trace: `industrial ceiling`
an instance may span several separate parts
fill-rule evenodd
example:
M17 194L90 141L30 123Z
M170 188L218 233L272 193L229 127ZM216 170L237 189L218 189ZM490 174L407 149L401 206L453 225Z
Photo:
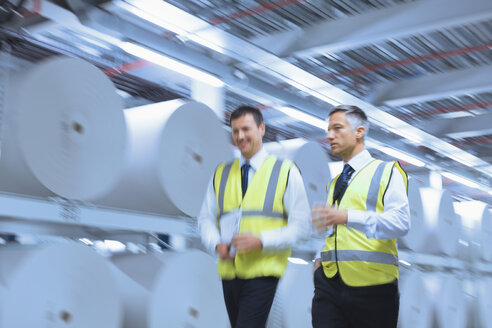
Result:
M14 69L57 53L84 58L104 70L124 96L127 107L182 97L190 97L192 88L190 79L144 60L122 49L121 42L132 43L181 61L217 77L224 82L225 107L224 120L236 105L246 103L262 108L268 127L267 141L304 137L324 143L325 132L320 128L287 115L280 108L289 107L324 120L331 107L342 103L357 105L365 110L372 122L367 147L378 157L390 160L385 147L396 149L423 162L423 168L409 163L404 166L410 174L422 176L433 170L444 174L444 187L450 189L457 198L482 200L492 205L492 0L270 0L266 1L246 0L145 0L83 1L77 0L0 1L2 70ZM474 182L467 186L446 174L454 174Z

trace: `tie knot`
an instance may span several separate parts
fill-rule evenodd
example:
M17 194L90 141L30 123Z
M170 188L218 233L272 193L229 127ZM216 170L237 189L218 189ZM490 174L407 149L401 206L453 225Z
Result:
M342 170L342 175L346 175L350 176L354 171L354 169L348 164L344 164L343 171Z
M249 170L250 166L249 162L245 162L242 166L242 169L245 170Z

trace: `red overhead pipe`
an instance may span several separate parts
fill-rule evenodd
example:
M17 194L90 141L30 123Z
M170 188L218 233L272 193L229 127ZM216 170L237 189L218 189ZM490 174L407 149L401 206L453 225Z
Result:
M369 72L388 68L401 66L432 60L432 59L443 58L474 52L480 51L492 48L492 43L489 43L480 45L477 46L467 47L449 51L440 52L422 56L389 62L381 64L374 65L370 65L354 69L347 70L343 71L320 76L322 78L327 79L340 76L348 76L357 75Z
M40 15L42 4L42 0L34 0L33 3L33 7L31 10L27 10L22 14L24 18L25 19L35 17Z
M402 118L408 118L417 116L421 116L453 112L469 110L479 108L484 108L492 106L492 101L488 102L484 102L465 105L460 106L446 107L431 109L426 110L413 113L404 113L396 115L397 117Z
M478 139L470 140L465 140L455 141L451 143L451 144L455 146L470 145L474 145L487 144L492 143L492 136L487 136L489 137L482 137Z
M261 5L247 9L236 12L226 15L213 18L209 21L212 25L219 25L231 21L241 18L251 16L265 12L270 11L284 7L289 5L299 3L307 0L281 0L278 1Z
M148 66L154 64L144 60L138 60L136 61L124 64L120 66L111 68L108 68L102 71L109 77L111 77L119 74L123 74L130 71L140 68Z

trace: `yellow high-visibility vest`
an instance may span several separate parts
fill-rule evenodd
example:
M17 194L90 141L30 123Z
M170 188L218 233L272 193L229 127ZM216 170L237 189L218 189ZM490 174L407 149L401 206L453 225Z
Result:
M247 232L259 237L262 231L277 229L287 225L287 216L284 210L283 198L287 184L288 176L292 162L288 160L279 160L274 156L269 156L253 176L243 199L241 185L241 172L238 159L228 164L222 163L216 170L214 180L214 188L216 193L218 213L217 224L220 230L219 222L222 215L241 208L242 212L240 227L240 232ZM285 270L290 253L290 249L268 253L258 250L246 253L238 253L233 261L227 261L219 260L218 267L219 274L222 279L233 279L237 277L243 279L249 279L258 277L269 276L281 277Z
M348 227L344 224L334 227L334 233L325 239L325 246L321 255L323 270L327 277L331 279L338 271L344 283L350 286L370 286L388 283L398 279L398 256L396 239L382 240L368 237L362 232L356 229ZM389 183L394 167L398 168L404 179L406 186L408 180L406 174L401 167L398 162L383 162L379 160L373 160L357 173L348 186L339 204L339 209L353 209L357 210L383 212L384 208L383 198ZM337 176L329 187L327 204L332 206L334 187L339 176Z

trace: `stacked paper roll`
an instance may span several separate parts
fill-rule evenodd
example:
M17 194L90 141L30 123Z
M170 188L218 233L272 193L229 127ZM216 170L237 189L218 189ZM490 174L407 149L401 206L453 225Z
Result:
M464 293L466 303L467 319L467 323L466 327L469 328L479 327L488 328L492 327L492 322L490 319L489 322L490 322L489 326L480 324L480 320L479 313L480 308L478 296L478 291L479 285L477 277L470 276L466 279L463 279Z
M54 57L35 65L25 72L13 74L7 87L7 98L2 127L2 145L0 163L0 190L43 197L56 194L66 198L82 200L94 200L110 190L121 174L125 151L126 133L121 101L111 81L96 67L80 59L64 57Z
M412 250L416 250L421 246L423 238L422 231L426 231L426 225L424 216L423 201L421 196L420 189L424 186L420 181L414 178L410 177L408 183L408 199L409 203L411 227L408 233L404 236L398 239L398 246L402 248L406 248Z
M329 162L329 158L326 153L320 145L314 142L309 142L302 139L292 139L278 142L266 143L263 145L269 154L273 154L283 159L289 159L295 162L301 173L309 201L311 205L315 202L326 202L327 196L327 186L331 180L330 172L327 167L327 163Z
M85 245L69 244L55 244L32 247L9 246L0 248L0 328L67 327L81 328L94 327L120 327L122 314L118 290L109 264L107 260Z
M479 327L488 328L492 328L492 277L486 277L477 281L478 299L478 306L479 320L480 324Z
M217 272L217 266L213 258L206 254L198 251L176 252L169 251L164 253L148 254L125 254L114 256L112 260L123 299L125 311L123 328L189 327L228 327L228 318L222 294L222 288Z
M474 260L481 259L487 261L492 261L492 215L489 207L485 203L478 201L468 201L464 202L455 202L454 205L456 212L461 216L462 224L462 230L463 240L466 241L468 251L467 254L470 259Z
M463 285L462 282L455 277L447 274L429 273L424 273L422 276L430 298L436 311L437 322L439 327L454 328L452 327L461 328L466 326L467 318L467 308Z
M97 203L110 206L157 213L165 215L181 215L196 216L201 206L208 183L217 165L221 162L232 160L232 154L226 134L214 112L205 105L197 102L186 102L182 100L172 100L131 109L124 111L129 132L129 146L124 175L115 188L108 196L101 199Z
M409 202L412 213L411 220L411 228L409 234L401 239L401 244L415 251L430 254L442 254L452 256L456 254L458 249L458 242L460 230L460 220L454 210L451 194L448 191L429 188L409 188ZM422 216L419 216L420 208L418 203L421 203L422 211Z
M399 284L400 288L400 304L399 327L406 328L413 328L417 327L422 328L429 328L433 327L434 313L435 310L428 291L425 287L424 279L421 277L422 273L411 271L409 271L401 275Z
M311 313L311 309L314 287L312 271L313 267L311 263L307 264L297 264L289 262L286 269L285 273L282 277L279 282L274 300L267 323L267 328L305 328L312 327Z

